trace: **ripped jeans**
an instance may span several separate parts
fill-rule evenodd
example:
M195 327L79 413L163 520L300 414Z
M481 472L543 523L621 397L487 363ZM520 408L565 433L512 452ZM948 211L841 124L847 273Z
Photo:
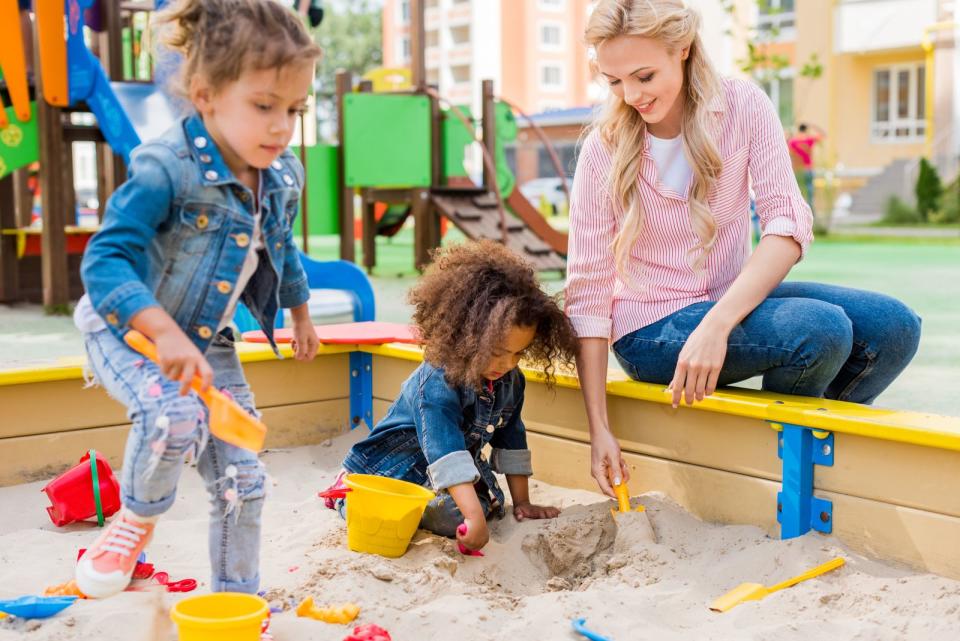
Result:
M180 384L164 379L156 365L129 348L108 329L84 335L89 367L97 380L113 398L127 407L132 426L126 445L121 482L123 505L135 514L146 517L162 514L170 508L176 497L177 484L185 462L192 457L204 481L211 501L209 543L212 573L211 590L255 593L259 586L260 521L265 491L265 469L254 453L231 445L209 435L206 407L193 392L184 397L179 395ZM229 392L242 407L255 414L253 396L247 384L232 342L223 336L217 336L205 355L214 372L214 386Z

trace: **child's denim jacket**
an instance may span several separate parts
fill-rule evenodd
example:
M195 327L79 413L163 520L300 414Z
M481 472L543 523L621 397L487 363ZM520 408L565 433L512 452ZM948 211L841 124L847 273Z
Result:
M480 392L451 386L445 379L443 370L424 361L404 383L399 397L365 440L354 445L343 463L348 472L387 476L430 487L438 492L457 484L483 482L491 494L494 511L503 516L504 494L498 485L493 472L514 475L532 475L531 459L521 415L525 385L524 375L516 368L494 382L492 392L486 387ZM483 449L488 443L493 447L488 459Z
M84 256L80 273L95 310L119 336L133 316L150 305L165 309L200 350L204 352L217 332L253 238L255 205L253 192L232 174L199 116L195 114L180 121L158 139L137 147L131 157L128 180L110 197L101 230L91 239ZM297 212L303 180L303 168L289 150L262 172L261 226L265 248L258 268L241 297L266 333L273 347L273 322L279 307L295 307L309 300L307 281L293 238L292 225Z

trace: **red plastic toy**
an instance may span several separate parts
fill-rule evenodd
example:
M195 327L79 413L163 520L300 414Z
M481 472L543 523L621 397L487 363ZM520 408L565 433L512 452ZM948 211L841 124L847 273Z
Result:
M364 624L355 628L353 633L344 638L343 641L392 641L390 634L384 629L374 624Z
M90 450L81 458L79 463L50 482L41 490L47 494L52 505L46 508L54 524L58 527L96 516L99 525L103 526L105 518L111 516L121 508L119 485L106 459L94 450Z

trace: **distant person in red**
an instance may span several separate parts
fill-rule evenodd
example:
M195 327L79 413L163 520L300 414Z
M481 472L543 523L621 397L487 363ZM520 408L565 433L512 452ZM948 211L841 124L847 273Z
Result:
M805 123L800 123L796 134L788 139L788 143L799 185L812 211L814 210L814 186L813 147L827 136L824 131L815 125L809 125ZM815 130L812 134L810 128Z

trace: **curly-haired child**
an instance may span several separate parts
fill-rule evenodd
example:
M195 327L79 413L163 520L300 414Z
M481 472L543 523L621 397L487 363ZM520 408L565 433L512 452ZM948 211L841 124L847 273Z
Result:
M552 385L555 363L570 365L577 347L576 335L557 302L542 291L532 267L500 244L484 241L439 249L432 264L408 297L415 309L413 317L425 347L424 361L404 383L399 397L365 440L354 445L343 462L344 472L387 476L426 486L439 493L424 512L420 527L444 536L456 536L467 549L478 550L490 540L486 518L504 515L505 497L493 472L505 474L517 520L557 517L559 509L530 504L527 478L533 473L521 415L526 381L517 364L541 368ZM488 442L493 450L488 460L483 451ZM343 507L333 501L328 499L327 507ZM457 530L465 522L466 534Z

